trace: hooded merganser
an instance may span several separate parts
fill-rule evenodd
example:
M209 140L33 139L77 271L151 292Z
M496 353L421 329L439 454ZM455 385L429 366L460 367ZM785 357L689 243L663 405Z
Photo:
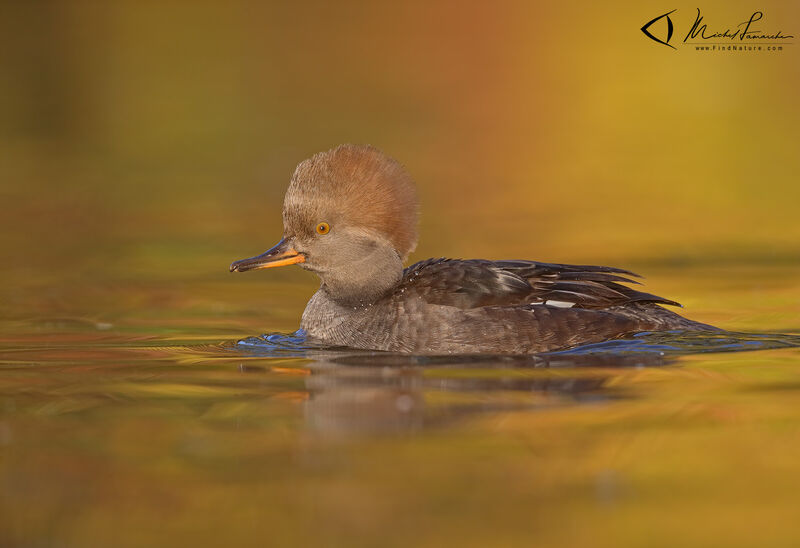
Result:
M403 269L403 261L416 246L418 206L414 182L401 164L371 146L343 145L299 163L286 193L283 208L284 238L264 254L232 263L229 270L238 272L294 264L318 274L322 284L307 304L300 323L310 340L333 346L424 354L451 353L482 353L523 354L557 350L621 337L644 331L685 330L717 330L711 326L691 321L659 306L679 303L627 287L635 273L614 267L555 264L518 260L511 261L428 259Z

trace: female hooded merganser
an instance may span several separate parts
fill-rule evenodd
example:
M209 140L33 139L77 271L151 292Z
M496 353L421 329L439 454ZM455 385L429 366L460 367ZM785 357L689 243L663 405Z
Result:
M557 350L621 337L644 331L685 330L713 330L717 328L688 320L658 305L679 303L623 286L634 273L613 267L555 264L518 260L509 261L429 259L403 269L403 261L416 246L418 205L413 179L398 162L370 146L343 145L299 163L285 196L283 210L284 238L264 254L232 263L229 270L238 272L295 264L318 274L322 284L307 305L300 324L310 340L334 346L424 354L449 353L488 353L523 354Z

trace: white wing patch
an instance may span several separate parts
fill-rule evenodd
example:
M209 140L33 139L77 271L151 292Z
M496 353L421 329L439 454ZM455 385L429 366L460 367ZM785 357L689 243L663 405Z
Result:
M548 300L543 303L547 305L560 308L569 308L574 307L575 303L563 301L553 300Z

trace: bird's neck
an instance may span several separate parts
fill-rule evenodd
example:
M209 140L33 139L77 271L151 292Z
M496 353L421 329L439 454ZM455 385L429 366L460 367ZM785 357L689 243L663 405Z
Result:
M318 273L322 283L321 289L327 294L329 298L340 305L356 307L372 304L389 293L398 285L402 278L403 270L402 260L394 249L388 246L378 246L372 253L358 260L344 264L337 268Z

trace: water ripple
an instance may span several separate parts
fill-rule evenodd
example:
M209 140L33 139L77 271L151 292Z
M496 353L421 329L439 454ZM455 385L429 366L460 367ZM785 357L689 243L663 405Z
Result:
M639 333L628 338L584 345L566 350L530 355L412 355L329 347L308 341L302 329L290 334L272 333L240 340L233 346L233 350L261 357L305 357L318 359L322 358L330 362L345 362L349 365L412 366L444 366L457 364L462 367L472 365L485 366L490 362L508 367L523 366L656 366L682 355L705 353L734 352L800 347L800 336L787 334L720 332L697 332L679 331Z

